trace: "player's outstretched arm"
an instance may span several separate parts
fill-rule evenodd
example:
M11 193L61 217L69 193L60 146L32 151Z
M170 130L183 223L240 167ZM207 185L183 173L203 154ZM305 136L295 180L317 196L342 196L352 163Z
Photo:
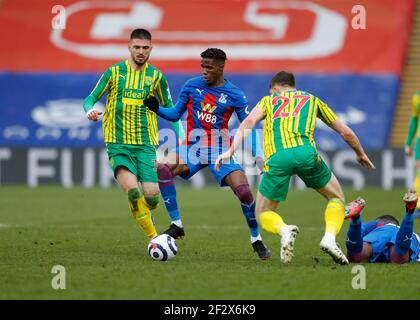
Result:
M255 107L251 112L241 123L234 137L233 142L228 150L217 158L215 165L215 170L218 171L223 162L228 161L233 155L235 151L238 147L242 145L242 143L246 138L252 131L256 124L264 118L263 112L261 108Z
M351 128L346 125L341 119L337 118L330 124L330 127L340 134L344 141L353 149L357 156L357 160L360 165L369 169L375 169L374 165L368 157L363 148L358 138Z
M144 105L152 111L154 112L166 120L174 122L179 120L184 112L185 111L185 107L182 103L178 103L173 107L168 107L164 108L159 106L159 102L157 98L153 96L150 96L143 101Z
M261 138L258 130L254 127L251 132L251 135L245 140L245 144L248 145L253 157L255 157L256 164L259 169L263 172L264 161L265 163L263 150L261 144L262 139ZM246 119L249 114L248 109L248 101L244 100L241 106L235 109L239 120L241 123Z

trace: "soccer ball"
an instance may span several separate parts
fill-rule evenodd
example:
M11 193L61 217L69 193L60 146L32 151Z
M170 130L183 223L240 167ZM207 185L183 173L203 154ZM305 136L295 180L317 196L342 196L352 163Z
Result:
M169 260L174 258L177 253L177 246L173 237L169 235L165 234L161 234L151 239L148 245L148 253L151 258L155 260L164 261Z

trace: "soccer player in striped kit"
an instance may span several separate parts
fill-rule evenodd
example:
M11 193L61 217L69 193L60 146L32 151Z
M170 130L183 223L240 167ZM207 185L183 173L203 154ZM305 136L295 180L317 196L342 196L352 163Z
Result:
M159 184L164 201L172 222L168 230L163 232L177 238L184 237L184 230L177 203L174 177L178 175L182 178L189 179L197 172L208 166L212 174L220 186L229 186L240 201L241 208L249 228L252 247L257 253L260 259L264 260L270 258L271 254L262 241L255 215L255 201L245 174L239 163L235 160L228 164L220 171L215 171L213 165L218 155L228 148L230 141L228 123L233 111L237 114L240 122L248 115L248 103L243 91L228 80L224 78L224 65L227 58L225 52L217 48L210 48L201 53L201 61L202 75L188 80L183 87L176 105L172 108L161 108L155 98L151 97L145 101L145 105L162 117L171 121L178 121L187 110L187 138L186 145L178 146L176 151L169 154L165 163L158 166Z
M416 164L416 177L414 183L414 188L419 195L420 191L420 127L419 123L420 119L419 115L420 111L420 91L413 95L412 100L412 114L410 119L408 131L406 140L405 145L405 151L407 156L412 156L413 152L412 141L414 137L416 137L415 142L414 152L414 156ZM420 202L418 202L416 210L414 214L414 218L420 218Z
M157 97L163 107L169 107L173 105L167 81L162 72L151 65L147 62L152 50L151 36L150 32L144 29L134 29L131 34L128 46L130 55L127 60L117 63L108 68L100 78L94 89L85 100L83 106L89 120L98 121L102 113L94 108L94 104L99 100L104 93L108 93L102 122L104 137L110 164L115 177L122 189L128 196L129 208L136 222L149 239L157 235L150 210L157 207L159 200L159 190L157 172L156 147L158 143L158 131L156 115L143 105L143 100L152 95ZM172 125L179 136L181 128L177 122Z
M296 174L305 182L306 186L315 189L328 200L324 215L325 219L325 233L320 243L321 249L332 257L338 264L349 264L348 260L336 242L336 236L339 232L343 224L345 208L344 196L340 183L319 155L317 151L313 135L315 127L315 121L317 117L337 132L356 153L359 164L372 170L374 166L364 151L355 133L337 117L329 107L317 97L307 92L296 89L294 74L284 71L275 75L270 82L270 95L263 97L249 115L241 124L228 151L220 156L216 161L216 169L223 168L225 161L229 160L245 138L259 121L264 120L264 151L266 160L262 179L257 196L256 215L263 229L281 237L280 259L284 263L291 262L294 252L294 242L299 232L298 226L292 225L287 225L279 214L275 212L279 202L286 200L291 176Z

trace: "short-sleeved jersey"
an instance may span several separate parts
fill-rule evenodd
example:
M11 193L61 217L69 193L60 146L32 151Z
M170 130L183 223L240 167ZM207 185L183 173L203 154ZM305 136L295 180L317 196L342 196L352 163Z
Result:
M213 146L215 143L224 145L230 142L228 134L228 123L234 110L240 121L243 121L249 113L248 106L248 102L244 92L229 81L225 79L225 85L218 87L212 87L207 85L201 76L188 80L181 90L177 104L182 104L182 114L187 109L187 145L195 144L199 139L203 146Z
M264 117L264 153L267 160L277 151L292 148L309 144L316 148L313 135L316 123L316 117L320 118L323 122L329 125L337 118L334 112L323 102L318 98L304 91L296 90L290 90L263 97L256 106L263 111Z
M103 125L104 139L105 143L115 143L135 145L158 145L158 130L156 114L143 105L143 100L151 95L155 95L160 101L162 106L167 107L173 106L173 104L167 81L162 72L151 65L147 63L141 71L137 71L132 68L126 60L110 67L102 76L93 90L85 101L84 107L87 112L105 92L108 92L103 119Z
M417 138L420 137L420 116L419 118L420 110L420 91L413 95L412 100L412 117L413 117L417 119L417 125L416 136Z

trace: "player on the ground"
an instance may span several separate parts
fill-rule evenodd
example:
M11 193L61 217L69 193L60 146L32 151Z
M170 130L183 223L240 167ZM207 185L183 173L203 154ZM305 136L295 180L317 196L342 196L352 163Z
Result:
M130 54L128 60L117 63L108 68L101 77L93 90L85 100L83 106L89 120L98 121L102 112L94 108L94 104L99 100L104 93L108 93L103 119L103 131L110 165L119 184L124 192L128 193L128 198L130 210L136 222L149 238L153 238L157 233L152 218L150 210L156 208L159 201L159 190L157 172L156 147L158 143L157 122L156 115L145 107L143 102L147 97L156 95L164 108L173 106L167 81L161 71L147 63L152 50L151 35L146 29L135 29L131 34L128 46ZM178 124L174 124L174 129L178 133ZM141 184L142 192L139 187L139 181Z
M293 257L294 243L299 231L298 227L294 225L287 225L279 214L275 212L279 202L286 200L291 176L296 174L305 182L306 186L315 189L328 200L325 215L326 230L320 244L322 250L332 256L335 262L342 264L348 264L348 260L336 243L336 237L342 226L345 208L344 195L339 182L318 154L313 135L317 116L338 133L356 153L358 162L363 166L370 169L375 167L364 151L355 133L337 117L329 107L317 97L307 92L296 89L294 74L285 71L281 71L273 77L270 83L270 95L263 97L249 115L241 124L234 138L233 143L227 152L219 156L216 162L216 168L224 168L222 164L233 156L235 151L258 122L264 119L264 148L266 161L263 176L258 190L256 216L263 229L281 236L281 245L280 256L282 263L289 263Z
M391 215L384 215L378 217L373 221L362 224L361 214L366 203L364 199L358 198L347 205L346 212L346 219L351 219L347 234L347 239L346 243L347 251L347 256L350 262L382 262L399 263L416 262L420 261L420 237L413 232L414 220L413 215L417 205L418 200L418 196L415 190L409 190L402 199L405 203L405 213L401 225L395 217Z
M250 231L252 247L261 259L268 259L272 254L263 244L258 224L255 218L255 202L246 177L240 165L235 161L228 164L221 171L215 172L213 165L218 155L228 148L230 142L228 123L232 113L236 112L240 121L244 120L248 113L248 103L243 91L224 78L224 66L226 59L226 53L216 48L210 48L201 53L201 61L202 75L188 80L183 87L176 105L172 108L160 108L158 103L153 97L144 102L149 108L165 119L172 121L178 121L187 110L187 145L178 146L176 152L168 154L166 164L158 164L159 187L172 222L168 230L164 232L176 238L184 237L184 231L177 203L174 177L178 175L187 180L202 169L208 166L212 174L220 186L229 186L239 200Z
M414 151L414 156L416 164L416 177L414 183L414 187L417 193L420 193L420 127L419 123L420 119L420 91L413 95L412 102L412 113L409 124L409 127L405 144L405 151L408 157L413 155L412 141L415 135L416 136ZM419 201L416 212L414 214L414 218L420 218L420 203Z

